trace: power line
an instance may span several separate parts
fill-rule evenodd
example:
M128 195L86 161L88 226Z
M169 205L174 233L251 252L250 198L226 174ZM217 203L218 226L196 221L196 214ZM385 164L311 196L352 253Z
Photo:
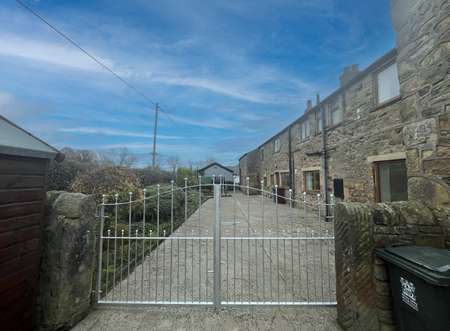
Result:
M139 91L126 81L90 54L53 26L20 1L16 0L19 3L37 17L59 34L96 62L113 75L144 98L151 103L156 106L156 103L149 99L149 98ZM158 107L167 117L170 121L176 125L192 142L206 154L210 157L212 156L202 148L183 130L181 128L165 111Z

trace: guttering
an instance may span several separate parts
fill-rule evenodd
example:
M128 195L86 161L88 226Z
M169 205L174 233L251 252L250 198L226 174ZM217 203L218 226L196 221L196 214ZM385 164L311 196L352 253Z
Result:
M289 126L288 133L288 141L289 141L288 145L289 153L288 151L289 172L289 187L292 191L292 174L291 157L291 126Z
M323 196L325 207L325 211L327 217L328 215L328 211L326 207L326 206L328 199L327 179L327 175L326 154L326 142L325 121L325 113L324 108L322 104L320 104L321 113L322 121L322 155L323 161L322 159L323 173L323 187L324 191Z

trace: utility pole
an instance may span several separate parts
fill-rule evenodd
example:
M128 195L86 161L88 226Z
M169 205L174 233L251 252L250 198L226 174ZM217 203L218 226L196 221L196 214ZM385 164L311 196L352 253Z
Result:
M156 151L156 143L157 127L157 123L158 107L158 103L156 103L155 118L154 138L153 147L153 153L149 153L153 155L152 166L152 170L155 170L155 158L157 154Z

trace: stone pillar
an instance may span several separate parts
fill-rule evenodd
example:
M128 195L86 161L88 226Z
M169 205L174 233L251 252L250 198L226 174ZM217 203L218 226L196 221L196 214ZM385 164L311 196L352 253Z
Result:
M432 212L445 231L446 248L450 248L450 128L449 124L450 112L450 2L446 0L391 0L392 12L392 25L396 32L397 66L402 98L400 107L405 125L403 129L404 144L407 148L408 188L409 199L422 201Z
M410 242L418 245L444 248L444 231L432 213L425 205L418 201L397 202L376 204L346 203L340 203L336 205L335 214L337 296L338 306L338 321L344 330L360 331L395 331L395 316L393 308L387 263L373 255L373 248L383 248L390 243L403 242Z
M42 252L37 300L35 330L68 330L86 316L90 308L90 300L92 289L92 278L94 270L95 250L95 205L92 197L78 193L72 193L49 191L47 195L43 235Z
M377 315L375 303L375 298L371 275L373 243L373 224L368 205L357 203L340 203L336 205L335 213L336 277L337 286L336 290L338 306L338 322L344 330L361 330L374 331L378 330Z

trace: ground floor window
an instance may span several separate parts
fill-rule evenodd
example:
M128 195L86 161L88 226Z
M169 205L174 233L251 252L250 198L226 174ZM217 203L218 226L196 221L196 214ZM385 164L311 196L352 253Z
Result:
M306 191L310 191L319 192L320 190L320 171L318 170L316 171L308 171L304 172L304 177L305 189Z
M290 182L290 174L288 173L281 173L281 186L285 186L288 187Z
M273 187L275 184L274 175L272 175L274 174L270 175L270 182Z
M407 168L404 160L393 161L379 162L375 164L377 186L376 187L377 202L383 202L404 201L408 200L407 189Z

